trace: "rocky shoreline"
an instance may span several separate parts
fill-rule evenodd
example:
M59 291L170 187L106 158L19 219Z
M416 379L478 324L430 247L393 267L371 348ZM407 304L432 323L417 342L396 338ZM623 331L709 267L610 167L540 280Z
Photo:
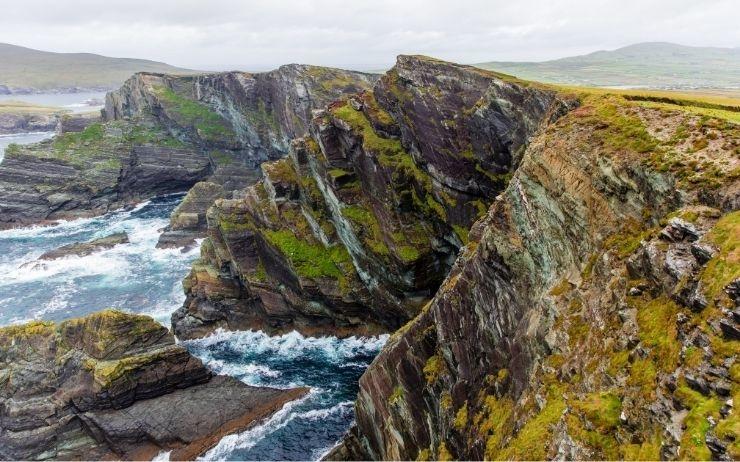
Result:
M308 391L302 388L283 390L248 386L231 377L214 375L175 341L169 331L148 317L104 310L88 316L59 323L35 322L0 329L0 424L0 457L4 459L27 460L36 459L150 459L162 451L171 451L172 460L191 460L201 455L227 434L244 430L279 410L286 402L300 398Z
M735 400L740 398L740 255L740 159L740 128L732 122L688 111L655 107L620 95L558 88L421 56L400 56L394 68L380 76L293 64L265 74L228 73L183 77L139 73L107 98L103 119L39 144L9 151L0 167L0 228L92 214L166 192L189 190L160 239L158 247L189 247L202 238L201 254L183 283L187 299L172 316L172 332L182 339L200 338L220 329L345 336L395 332L362 377L355 407L356 425L326 458L351 460L690 459L734 460L740 457ZM271 412L306 392L257 389L211 374L162 327L138 317L108 312L59 324L37 323L0 330L0 391L8 404L0 405L0 447L10 458L61 457L134 457L172 449L177 457L193 458L223 435ZM194 417L207 408L220 410L219 417L191 434ZM173 424L147 434L150 420L165 415Z
M137 74L124 84L122 88L107 95L103 121L83 124L66 123L54 139L29 146L9 145L0 168L0 229L101 214L161 194L187 191L199 181L207 180L223 187L225 196L257 180L259 162L284 156L291 138L304 134L311 110L323 106L346 92L355 92L368 87L374 79L374 75L310 66L290 65L268 73L252 74L238 72L177 77L160 74ZM195 229L191 234L195 237L203 230ZM205 208L196 212L204 216Z

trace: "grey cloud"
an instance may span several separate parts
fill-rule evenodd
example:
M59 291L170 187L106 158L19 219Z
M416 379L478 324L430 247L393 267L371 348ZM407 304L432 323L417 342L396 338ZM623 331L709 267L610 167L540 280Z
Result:
M55 51L86 51L115 56L129 56L161 60L183 66L209 68L236 67L257 70L271 68L286 62L303 62L364 69L388 66L398 53L421 53L461 62L474 62L490 60L539 60L617 47L641 41L670 41L692 45L739 46L740 34L736 21L740 14L740 2L733 0L688 1L618 0L499 1L465 0L446 1L334 0L274 1L112 0L104 1L80 0L58 1L25 0L3 4L0 19L0 41Z

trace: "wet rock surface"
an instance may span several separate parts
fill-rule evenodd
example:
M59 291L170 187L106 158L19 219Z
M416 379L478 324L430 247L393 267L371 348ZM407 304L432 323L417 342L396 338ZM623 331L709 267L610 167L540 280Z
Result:
M109 249L120 244L124 244L129 242L128 235L124 232L111 234L107 236L82 243L77 243L69 244L53 250L46 252L39 257L40 260L53 260L70 256L84 256L102 250Z
M53 459L149 459L162 450L172 450L177 459L193 459L213 445L225 434L241 430L279 409L286 402L304 395L305 389L281 390L251 387L229 377L214 376L181 346L177 345L169 331L148 317L112 311L105 311L58 324L37 322L0 329L0 458L18 460Z

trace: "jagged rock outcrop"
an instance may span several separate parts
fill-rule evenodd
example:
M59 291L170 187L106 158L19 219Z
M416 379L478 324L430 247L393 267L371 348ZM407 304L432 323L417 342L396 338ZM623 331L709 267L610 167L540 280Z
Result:
M5 228L98 214L157 195L185 190L210 172L212 168L208 157L196 149L174 138L152 121L119 121L91 124L81 132L69 132L39 143L27 146L9 145L0 167L0 228Z
M112 248L120 244L124 244L130 242L126 232L120 232L85 242L81 242L69 244L63 246L43 253L39 258L41 260L52 260L62 258L69 256L83 256L91 254L98 251Z
M582 95L582 106L550 125L528 145L509 185L472 229L467 243L437 294L415 319L395 333L361 379L356 408L357 425L327 459L436 459L735 459L740 455L734 399L740 390L736 360L740 344L734 339L738 262L738 157L738 126L685 113L644 108L616 97Z
M167 229L160 237L157 244L157 248L181 248L186 249L193 245L195 239L201 236L203 231L207 226L205 212L217 199L221 199L227 195L225 188L220 184L207 181L195 183L183 200L172 213Z
M74 459L150 459L161 450L173 450L171 457L176 460L191 460L206 451L228 433L239 431L276 411L285 403L306 393L305 389L281 390L248 386L230 377L213 375L182 346L176 344L168 330L148 317L112 311L105 311L55 325L48 321L0 328L0 458L9 460Z
M197 182L205 179L220 184L227 192L242 188L256 180L258 164L267 159L279 158L286 153L289 139L303 133L311 109L322 106L346 92L354 92L367 88L375 79L375 75L310 66L290 65L264 74L228 73L178 77L159 74L138 73L127 81L120 90L107 95L103 123L90 124L80 131L67 122L68 130L51 140L29 146L10 145L0 169L0 228L10 227L59 219L98 214L159 194L186 191Z
M60 115L55 129L57 135L61 135L65 133L75 133L84 131L89 126L101 121L101 116L100 112L92 112L88 113L77 113Z
M211 185L204 184L191 190L185 200L188 205L175 212L169 230L162 235L158 246L165 247L192 245L193 239L206 236L206 211L216 198L231 198L231 192L255 183L259 178L259 166L263 161L283 158L287 153L292 139L306 134L312 110L320 108L344 95L354 93L369 88L376 79L377 75L313 66L291 64L270 72L254 74L234 72L193 77L192 82L165 80L152 83L153 75L139 75L150 80L136 85L154 88L169 87L180 93L186 85L198 100L206 103L230 122L235 144L219 147L225 150L218 153L218 164L208 181ZM143 98L135 90L129 91L125 87L108 97L105 113L110 117L153 110L168 125L179 124L177 110L173 115L168 97L155 102ZM205 139L203 143L213 150L214 140ZM187 214L198 214L197 222L192 215L180 216L186 208ZM214 195L218 184L224 189L222 193ZM146 91L145 96L150 97L155 91ZM201 138L202 130L195 130Z
M59 120L61 111L57 113L50 111L46 113L15 113L11 112L5 113L0 113L0 135L9 134L33 132L50 131L55 129Z
M438 288L467 237L468 228L504 186L530 136L571 108L574 102L549 89L520 83L490 72L416 56L400 56L397 65L370 90L338 101L316 114L310 127L311 136L295 141L289 158L263 166L264 180L232 200L220 200L208 213L209 234L186 282L186 305L172 316L175 334L184 338L204 335L219 327L235 329L260 328L273 332L292 330L337 334L366 333L397 328L417 313Z

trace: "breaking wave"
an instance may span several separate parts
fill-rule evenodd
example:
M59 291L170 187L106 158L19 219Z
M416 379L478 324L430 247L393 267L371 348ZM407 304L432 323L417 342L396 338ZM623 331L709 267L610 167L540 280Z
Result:
M302 399L289 403L280 411L258 425L244 432L226 437L203 457L209 460L317 460L337 443L354 420L353 401L356 396L359 377L388 339L387 335L365 338L307 337L295 332L271 337L260 331L229 332L220 330L209 337L182 342L189 350L215 372L231 375L250 385L286 388L301 386L311 387L311 392Z

